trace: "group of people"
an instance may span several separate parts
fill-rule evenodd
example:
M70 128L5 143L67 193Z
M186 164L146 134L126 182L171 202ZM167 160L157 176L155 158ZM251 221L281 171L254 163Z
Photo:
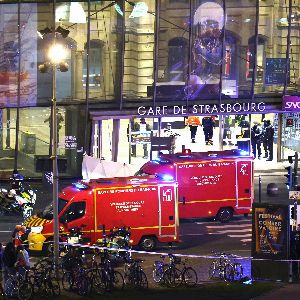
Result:
M212 141L213 135L213 130L215 127L215 118L212 116L207 116L202 118L202 125L198 116L189 116L185 121L185 125L189 126L191 135L191 142L195 144L196 135L198 127L198 126L202 126L205 138L205 144L208 145L213 145L213 139Z
M4 246L0 242L0 267L3 272L4 278L5 283L10 275L14 275L17 271L21 274L25 274L26 270L30 268L30 260L28 252L22 242L21 236L24 234L24 226L17 225L14 230L12 237L12 241L10 241Z
M263 147L264 155L263 157L267 159L267 161L272 161L273 159L274 128L270 120L264 120L262 127L258 122L254 122L251 128L251 133L249 132L250 126L249 122L248 122L243 119L242 118L238 124L243 130L243 138L251 138L252 152L255 158L262 158L262 145ZM203 117L201 122L199 116L190 116L185 119L185 125L189 127L190 131L191 142L196 144L196 137L197 131L199 126L202 126L206 145L213 145L213 135L216 122L214 116L207 116ZM144 118L140 118L140 122L131 121L131 131L136 132L147 132L151 131L150 125L146 122ZM172 130L170 122L169 122L163 132L164 136L176 135ZM147 145L145 142L143 145L144 154L143 158L148 158L148 152ZM136 155L136 144L133 143L131 146L131 155L135 157ZM226 131L226 138L228 135L228 125L224 131ZM230 140L229 145L234 145ZM225 140L223 144L227 144Z
M274 128L270 121L271 120L264 120L263 122L263 126L259 126L261 125L257 122L254 122L254 124L251 129L251 140L252 152L255 158L261 159L262 153L261 145L263 145L264 154L264 158L267 158L267 161L272 161L273 159L273 154L274 132Z

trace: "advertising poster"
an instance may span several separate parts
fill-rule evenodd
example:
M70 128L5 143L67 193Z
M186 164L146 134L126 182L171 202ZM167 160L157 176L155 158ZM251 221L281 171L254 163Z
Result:
M253 207L253 223L252 256L255 258L282 259L287 258L288 254L288 228L289 216L288 206L278 205L261 205L255 204Z
M0 6L0 12L1 16L0 25L0 49L0 106L17 106L18 102L18 83L19 61L20 60L20 106L36 105L37 91L37 6L38 5L31 3L21 5L20 24L20 46L18 38L18 8L17 4L4 4Z

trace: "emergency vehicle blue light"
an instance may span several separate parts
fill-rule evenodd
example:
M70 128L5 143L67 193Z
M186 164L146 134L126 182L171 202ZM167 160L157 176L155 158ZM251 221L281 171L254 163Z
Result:
M88 188L88 186L80 182L75 182L77 183L72 183L72 185L76 188L80 190L83 190Z
M153 163L160 164L171 164L171 162L167 159L163 157L158 157L153 160L152 161Z
M249 152L244 150L239 150L239 154L242 156L249 156Z
M251 285L253 283L252 280L253 279L248 279L250 280L243 281L242 283L247 285Z
M172 176L168 174L165 174L161 176L162 180L167 181L173 181L174 180L173 176Z

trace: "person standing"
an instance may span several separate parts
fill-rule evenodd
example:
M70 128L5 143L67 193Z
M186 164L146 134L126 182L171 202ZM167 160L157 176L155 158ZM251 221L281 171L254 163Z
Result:
M270 121L271 120L267 120L266 122L267 126L265 130L266 142L268 154L268 158L267 161L272 161L273 159L273 152L274 134L274 128Z
M24 235L26 232L26 227L21 225L16 225L14 230L12 234L13 244L17 247L23 243L24 239Z
M268 158L268 154L267 139L266 135L267 121L268 120L264 119L262 127L262 141L264 152L265 153L264 158Z
M215 125L215 123L212 117L204 117L202 120L202 124L205 137L205 141L206 145L213 145L212 136L213 138L213 129Z
M25 270L29 270L30 268L30 262L29 255L27 251L22 244L16 248L16 259L15 266L22 275L25 275Z
M134 120L131 120L130 123L132 133L136 132L140 132L140 134L142 134L151 131L151 128L149 124L147 122L146 124L145 118L141 118L139 124L138 122L134 122ZM144 142L143 147L144 154L143 158L147 159L148 157L148 150L146 142L145 144ZM136 157L136 144L132 144L131 147L131 156ZM131 138L130 136L129 138Z
M172 126L171 123L167 123L167 128L164 129L163 134L164 137L172 137L172 142L170 152L172 155L175 152L176 144L175 142L178 135L179 137L180 135L172 130Z
M8 278L8 276L15 273L15 268L14 268L16 261L16 253L14 244L12 242L8 242L4 250L2 258L2 263L4 274L4 282L6 282Z
M251 129L251 140L252 152L255 158L258 156L259 160L261 157L261 144L262 134L262 130L258 123L256 122L254 122L254 124L252 128Z
M195 116L189 116L186 120L186 125L188 125L190 129L191 138L191 142L194 143L195 143L195 141L198 125L199 127L200 123L199 117Z

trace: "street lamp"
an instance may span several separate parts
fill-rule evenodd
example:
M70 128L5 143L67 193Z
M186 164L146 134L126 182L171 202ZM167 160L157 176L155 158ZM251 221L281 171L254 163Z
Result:
M48 52L48 58L49 58L51 63L56 65L57 64L63 62L65 58L66 60L67 54L67 50L64 46L60 44L54 43L50 48Z
M41 73L45 73L50 70L52 70L52 101L51 105L52 123L52 153L51 160L52 158L53 178L53 230L54 232L53 249L55 268L57 270L59 255L59 230L58 207L58 169L57 152L58 140L57 119L56 96L56 71L57 67L62 73L68 71L68 65L64 61L67 57L67 49L62 45L56 42L56 37L54 32L53 43L49 49L47 55L49 60L43 64L39 65L39 70Z

